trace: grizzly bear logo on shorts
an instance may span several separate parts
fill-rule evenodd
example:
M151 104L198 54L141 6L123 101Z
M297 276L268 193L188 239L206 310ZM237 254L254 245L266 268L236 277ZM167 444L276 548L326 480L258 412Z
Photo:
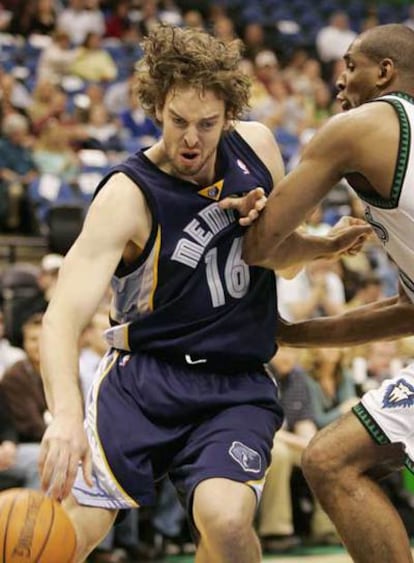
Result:
M238 441L234 441L231 446L229 450L230 455L246 472L259 473L261 470L261 458L258 452L250 448L244 444Z

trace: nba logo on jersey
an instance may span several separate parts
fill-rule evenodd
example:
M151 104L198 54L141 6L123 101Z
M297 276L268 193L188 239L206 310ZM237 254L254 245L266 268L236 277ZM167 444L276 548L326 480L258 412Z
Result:
M405 379L400 379L390 385L389 385L387 389L383 398L383 407L386 408L410 407L414 405L414 388Z
M253 450L242 443L235 440L232 444L229 450L230 456L247 472L259 473L261 469L261 458L259 454L254 450Z
M251 173L250 172L248 168L244 162L242 160L238 159L237 160L237 164L241 170L242 170L243 174L247 175Z

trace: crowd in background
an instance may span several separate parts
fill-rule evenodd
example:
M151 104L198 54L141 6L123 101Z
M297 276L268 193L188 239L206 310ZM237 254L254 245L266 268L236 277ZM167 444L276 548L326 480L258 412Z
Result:
M314 1L311 16L303 0L279 1L216 0L192 2L181 0L67 0L2 0L0 10L0 233L30 236L50 233L52 211L70 205L86 211L96 185L113 163L159 139L160 131L139 105L132 88L134 65L140 55L140 41L152 27L162 22L204 28L226 42L240 37L246 47L243 67L252 81L250 107L244 118L266 123L279 143L287 171L295 166L303 149L317 128L340 109L335 100L335 82L343 67L342 55L358 32L380 23L403 22L414 28L414 8L403 3L326 0ZM340 543L332 524L314 500L300 475L300 455L315 432L348 411L365 390L375 387L414 357L414 339L401 340L341 350L280 350L267 368L278 378L286 418L284 428L275 436L274 463L270 469L256 525L266 553L276 553L292 549L305 540L314 543ZM38 342L42 316L53 291L62 256L48 253L40 264L4 265L0 281L0 488L15 486L40 487L35 461L49 416L39 373ZM396 293L398 280L396 270L373 235L358 256L346 257L337 262L317 260L291 280L278 280L279 311L289 321L336 314ZM90 560L114 562L126 554L132 562L155 558L170 550L191 548L183 512L167 479L159 485L159 504L138 514L135 510L105 540ZM332 191L302 227L312 233L323 234L343 215L363 216L363 209L345 180ZM80 347L80 371L82 391L86 394L106 344L101 335L107 323L108 302L104 303L84 333ZM414 503L401 475L383 484L401 512ZM408 529L414 533L414 525L403 513Z

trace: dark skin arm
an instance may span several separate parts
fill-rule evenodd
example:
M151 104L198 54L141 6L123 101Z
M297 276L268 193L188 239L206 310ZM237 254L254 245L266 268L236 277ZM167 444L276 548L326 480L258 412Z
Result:
M328 237L320 237L306 234L293 228L280 243L276 249L270 246L271 250L263 259L261 263L254 263L274 270L284 277L290 277L298 271L308 262L317 258L336 258L345 253L358 251L370 231L370 227L362 221L356 220L339 225L341 227L333 230ZM260 124L241 122L238 127L239 133L241 133L266 166L271 174L274 185L281 185L284 172L282 159L273 135L267 128ZM257 219L259 213L266 214L266 209L262 211L266 202L263 190L256 189L243 198L227 198L220 202L221 207L236 209L240 215L240 224L247 226ZM248 230L248 239L252 240L250 232L255 225ZM262 228L256 234L252 236L261 236ZM273 191L268 202L273 198Z
M338 181L349 173L357 173L363 176L375 190L384 197L388 197L393 178L399 135L399 125L393 109L382 103L373 103L334 117L324 126L318 132L309 143L298 166L280 181L270 195L265 208L258 219L249 229L244 240L243 259L249 264L270 267L278 257L280 244L305 220L308 215ZM372 153L372 147L379 147L375 154Z
M362 344L372 341L401 338L412 335L414 323L414 306L407 298L402 288L399 295L378 301L365 306L353 309L342 315L314 319L290 324L280 319L277 339L279 344L288 345L294 347L315 347L319 346L328 347L351 346Z

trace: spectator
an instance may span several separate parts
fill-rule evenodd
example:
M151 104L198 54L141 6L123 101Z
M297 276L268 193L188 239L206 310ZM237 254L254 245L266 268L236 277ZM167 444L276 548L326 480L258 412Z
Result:
M158 8L158 4L157 0L141 0L141 9L139 13L138 30L141 37L147 36L153 28L157 26L162 22L161 18L161 14Z
M88 34L92 32L97 34L103 37L105 30L105 22L103 14L99 9L98 4L95 0L69 0L69 5L63 9L58 18L58 23L57 27L64 30L68 33L72 44L77 45L81 45L85 40Z
M48 119L55 116L59 111L61 100L59 96L61 91L59 86L48 79L42 79L37 81L32 94L32 102L28 109L28 114L31 120L34 131L37 133Z
M103 312L98 310L89 324L84 330L81 338L79 362L80 383L85 401L94 380L96 371L101 360L109 347L103 336L104 331L109 328L107 311Z
M317 430L314 417L310 393L306 383L306 374L298 362L296 350L285 347L281 347L268 366L271 372L277 379L281 402L285 415L284 425L275 435L272 457L275 461L270 467L267 475L260 507L258 525L264 553L278 553L290 550L300 544L300 540L295 534L293 518L291 480L293 468L300 468L301 454ZM312 536L321 541L334 533L334 526L323 511L318 502L314 501L314 510L312 522Z
M0 229L9 231L32 234L35 229L34 217L27 194L27 186L39 175L33 157L31 146L31 139L29 135L29 122L23 115L15 113L8 115L4 118L2 129L3 137L0 141L0 190L2 194L0 209Z
M13 35L18 35L27 39L32 31L32 23L36 13L36 4L31 0L18 0L17 4L12 13L12 16L7 31Z
M69 142L69 136L66 128L55 119L52 118L47 121L43 127L34 145L33 152L33 158L40 174L50 174L58 177L63 181L69 183L74 182L77 178L80 168L79 160L76 153L71 146Z
M161 0L160 5L161 10L160 11L160 18L163 23L179 26L183 26L183 19L181 11L176 4L174 0Z
M332 265L329 261L321 259L309 264L292 279L288 280L280 278L278 282L279 309L282 317L292 321L301 320L320 316L333 315L343 312L345 301L344 285L340 277L333 269Z
M99 34L94 32L89 32L86 37L82 45L78 50L70 67L71 73L86 81L99 82L105 82L114 80L117 75L117 68L113 59L109 53L102 48L101 43L101 38Z
M59 28L53 32L51 44L47 48L43 50L39 58L37 68L37 80L42 81L47 80L54 84L60 84L63 77L69 74L69 68L75 56L75 50L71 48L70 39L69 34Z
M380 278L374 274L369 274L365 275L361 274L356 278L356 286L354 296L350 299L346 305L347 308L359 307L382 299L384 296L382 289L382 284Z
M26 443L19 444L17 431L8 407L7 400L0 385L0 490L13 487L25 487L40 490L40 479L38 471L38 467L39 445Z
M137 150L142 147L151 145L160 137L160 130L150 118L146 114L141 106L137 97L130 87L129 96L129 107L121 112L119 116L124 132L128 137L137 140Z
M234 21L228 16L223 14L219 16L213 21L212 26L212 31L215 36L226 44L232 41L237 38Z
M323 428L343 414L349 411L358 401L355 386L351 372L344 365L344 353L338 349L332 348L320 348L310 351L309 356L308 375L306 381L309 388L314 416L315 423L319 429Z
M245 47L245 56L249 59L253 61L258 53L268 49L269 45L267 44L265 31L263 25L259 22L253 22L247 22L243 29L242 33L242 37Z
M122 146L120 133L121 127L117 118L111 117L105 105L101 103L99 104L92 104L89 111L88 118L85 128L88 138L83 142L83 147L107 151L118 151L122 150Z
M327 65L336 61L342 59L343 55L356 37L356 33L350 28L349 18L346 12L340 11L336 11L331 16L329 20L329 24L318 31L316 38L316 47L320 60Z
M291 348L280 348L268 367L271 374L277 379L281 403L285 411L284 426L275 434L272 457L276 461L270 465L267 475L259 511L258 530L265 554L286 551L300 544L300 539L294 535L293 515L290 482L293 466L299 466L301 453L316 431L311 405L309 392L304 381L304 374L297 362L297 353Z
M193 9L186 12L183 17L185 27L189 27L203 29L205 28L205 24L203 16L197 9Z
M52 34L55 29L57 21L57 13L54 0L36 0L38 1L29 3L34 4L35 8L30 28L30 33L35 34L47 35L48 36Z
M129 18L129 0L121 0L114 3L113 8L106 19L105 26L105 36L122 40L124 34L128 31L131 26L131 22Z
M63 260L63 256L56 254L48 254L43 257L41 262L37 280L38 288L30 297L22 298L21 296L13 307L12 326L10 331L13 336L12 341L20 345L22 341L22 327L28 319L37 313L44 313L53 293L57 279L59 269Z
M278 58L272 50L267 49L263 49L258 51L254 59L254 66L255 74L259 81L269 90L269 86L276 80L281 78Z
M1 380L5 371L11 366L18 361L23 360L26 356L24 350L19 347L12 346L9 341L4 334L4 315L2 311L0 311L0 380Z
M402 366L398 348L396 341L384 341L379 342L373 342L366 345L358 347L353 362L353 366L354 380L357 380L360 395L371 389L378 388L384 380L394 377Z
M131 68L128 76L125 80L119 81L109 84L105 91L103 101L106 107L112 116L119 116L123 112L129 110L130 98L131 94L130 94L134 77L134 69Z
M26 87L11 74L6 72L2 69L0 69L0 89L1 93L0 100L0 114L3 118L8 115L14 113L21 113L26 115L27 109L30 105L32 101L31 99L31 95Z
M42 314L36 314L28 319L23 326L23 348L26 354L27 358L16 363L6 371L0 384L5 396L18 433L19 441L23 443L40 443L50 417L47 409L46 400L40 373L39 342L42 319Z

